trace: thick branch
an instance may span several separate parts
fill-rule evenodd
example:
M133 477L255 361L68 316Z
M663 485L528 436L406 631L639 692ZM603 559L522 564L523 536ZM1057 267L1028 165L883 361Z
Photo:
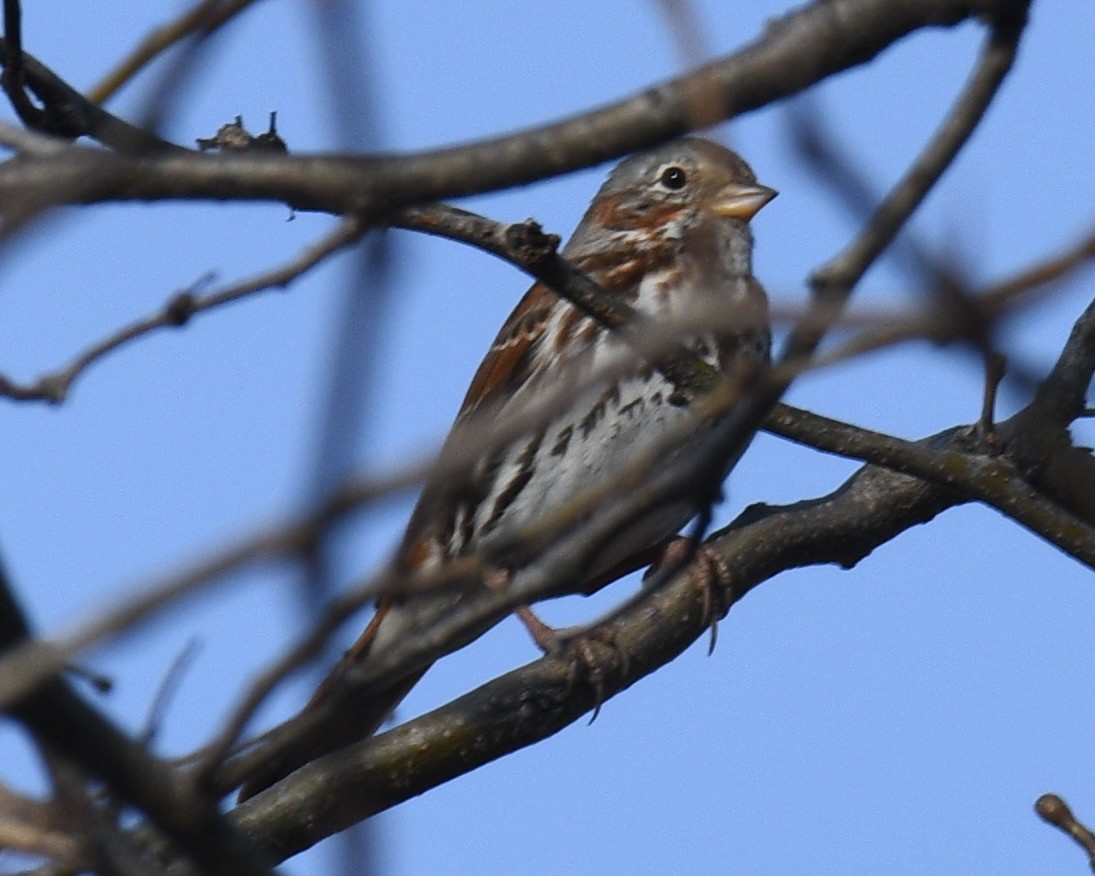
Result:
M0 201L11 214L55 204L167 199L280 200L298 208L377 216L406 205L463 196L530 182L588 166L679 136L789 96L833 74L865 62L902 37L926 25L952 25L976 15L998 15L1026 4L1005 0L833 0L815 3L774 23L758 41L743 50L621 102L527 132L465 146L402 157L349 157L201 156L185 154L126 156L73 148L57 159L30 157L0 166Z
M296 853L336 831L504 755L548 737L592 710L599 692L585 677L574 678L570 662L548 656L489 683L440 709L372 739L315 762L239 807L232 816L236 823L280 859ZM868 466L826 499L785 508L752 510L750 524L716 536L709 543L733 568L737 591L726 596L731 603L780 570L809 564L836 563L849 568L882 543L963 500L955 494L899 474ZM684 575L661 589L646 592L632 607L599 629L617 646L603 655L616 670L605 681L604 696L612 696L669 662L707 631L703 590Z

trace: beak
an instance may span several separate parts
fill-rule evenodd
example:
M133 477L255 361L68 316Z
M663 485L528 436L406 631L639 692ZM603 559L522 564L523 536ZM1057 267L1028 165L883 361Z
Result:
M735 184L727 187L720 191L712 204L712 209L720 216L748 221L763 207L779 194L774 190L760 184L750 185Z

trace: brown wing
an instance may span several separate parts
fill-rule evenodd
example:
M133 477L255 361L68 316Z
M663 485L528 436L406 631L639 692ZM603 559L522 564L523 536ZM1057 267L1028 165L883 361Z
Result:
M505 322L475 374L446 442L449 447L458 439L462 428L476 411L501 405L517 391L535 369L543 327L560 300L549 288L537 282L525 294ZM443 480L428 483L420 496L407 527L399 554L402 564L408 568L417 568L427 561L438 543L447 544L453 534L457 507L462 504L473 508L479 498L477 484L454 485ZM485 460L483 468L489 469L491 461Z
M504 324L474 376L456 419L458 423L463 420L472 412L493 402L500 402L511 395L527 378L534 367L537 342L553 308L558 302L557 295L542 283L536 283L528 290Z

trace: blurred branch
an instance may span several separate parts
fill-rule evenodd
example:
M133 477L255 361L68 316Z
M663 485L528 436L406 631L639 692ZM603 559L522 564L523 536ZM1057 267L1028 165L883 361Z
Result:
M993 19L989 35L970 79L938 130L904 176L873 211L866 226L846 249L813 274L811 283L815 297L816 316L796 328L788 342L786 356L808 354L814 350L821 335L839 314L852 288L887 246L891 244L916 208L955 158L983 117L1013 64L1019 39L1026 21L1026 5L1019 3L1002 10L1000 18Z
M226 822L208 798L200 797L166 765L152 757L145 747L131 740L85 701L59 676L53 673L35 687L4 703L4 712L27 729L37 741L71 761L87 774L101 780L116 794L147 814L153 823L210 873L266 875L271 872L257 849ZM0 564L0 649L7 650L27 642L32 636L2 564Z
M924 313L858 313L851 317L842 314L839 327L868 326L864 330L846 340L819 353L797 366L788 364L775 369L778 374L796 375L850 360L866 353L880 350L909 340L924 339L939 344L948 344L965 339L963 325L952 320L948 312L929 311ZM970 311L986 324L997 325L1006 318L1012 318L1046 296L1050 290L1072 277L1095 256L1091 249L1095 237L1091 237L1062 255L1056 255L1003 281L992 283L969 293L967 301ZM800 311L773 315L785 320L806 318ZM1037 387L1037 382L1025 375L1024 380Z
M614 105L520 134L438 151L397 157L280 156L254 155L208 157L182 153L121 155L73 147L57 158L30 157L0 165L0 200L10 221L53 205L118 200L202 199L279 200L298 208L378 217L408 205L484 192L533 181L595 164L713 124L795 93L832 74L866 61L900 38L921 27L958 23L972 16L1019 17L1026 5L1016 0L904 0L831 0L812 4L770 25L765 35L749 47ZM697 115L696 93L704 95L704 116Z
M1060 253L1027 267L1010 277L995 282L982 290L980 297L982 302L991 310L1018 298L1023 297L1048 285L1056 284L1068 279L1095 259L1095 232L1094 230Z
M935 300L928 306L933 324L944 327L945 340L966 340L983 357L989 357L997 326L995 320L1012 300L1042 289L1069 276L1095 257L1095 234L1089 234L1076 245L1007 279L976 290L963 269L954 260L934 253L929 245L906 229L893 242L887 253L910 274L913 282L923 284ZM877 201L871 185L865 177L861 162L856 161L847 146L837 142L830 125L822 117L816 98L804 94L788 112L793 142L807 166L857 220L865 220ZM1018 367L1012 357L1007 375L1028 388L1036 384L1030 367ZM889 331L917 331L914 322L902 324L890 319Z
M94 104L101 104L107 101L124 85L160 54L188 37L199 33L208 36L253 4L256 0L201 0L173 21L152 31L97 85L88 93L88 100Z
M702 24L699 13L693 0L653 0L653 4L661 15L673 41L675 50L682 67L687 68L696 66L712 54Z
M28 854L41 855L55 861L72 861L78 859L81 851L79 839L74 836L68 823L53 806L23 797L0 784L0 851L15 850Z
M431 469L425 466L410 469L387 478L357 480L347 484L315 512L242 538L230 546L199 561L191 568L143 586L136 593L68 635L52 640L32 640L10 647L0 655L0 710L22 697L37 685L64 669L74 656L97 644L119 636L181 600L201 593L247 565L294 555L306 549L318 531L376 498L418 484ZM363 604L358 600L347 612Z

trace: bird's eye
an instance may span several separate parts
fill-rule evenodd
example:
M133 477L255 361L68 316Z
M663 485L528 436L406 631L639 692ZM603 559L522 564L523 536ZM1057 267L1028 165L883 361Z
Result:
M678 190L683 188L687 183L687 174L680 166L672 166L665 169L661 175L660 182L664 187L673 190Z

